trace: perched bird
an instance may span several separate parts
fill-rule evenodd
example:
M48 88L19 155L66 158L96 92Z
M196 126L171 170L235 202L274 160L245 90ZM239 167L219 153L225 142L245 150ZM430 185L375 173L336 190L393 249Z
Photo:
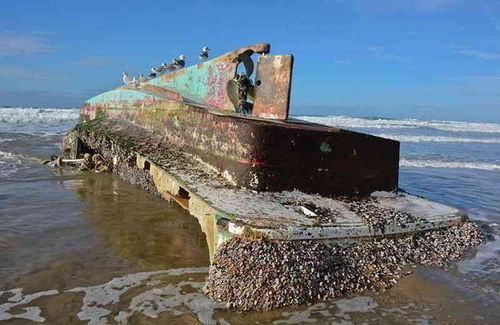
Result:
M211 51L208 47L204 46L201 51L200 55L199 56L200 61L206 61L208 58L208 51Z
M167 63L163 63L162 66L164 70L165 73L167 73L175 70L176 69L175 64L175 58L174 60L173 58L172 63L168 64Z
M165 73L167 70L168 64L164 62L164 63L161 64L159 68L161 73Z
M186 59L184 55L182 54L181 54L178 59L174 59L173 62L174 65L176 69L184 68L186 63Z
M150 69L150 73L148 77L148 78L153 79L151 78L156 78L158 76L159 72L157 67L153 67Z
M125 72L123 72L122 75L122 79L124 83L125 84L127 85L132 84L136 84L137 82L136 78L134 76L133 78L128 76L129 75Z

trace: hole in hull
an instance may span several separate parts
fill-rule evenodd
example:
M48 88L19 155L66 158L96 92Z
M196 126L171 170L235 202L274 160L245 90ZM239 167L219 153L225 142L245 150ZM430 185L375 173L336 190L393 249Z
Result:
M189 192L182 187L179 186L179 189L177 194L175 197L178 203L186 209L189 209L189 202L190 196Z

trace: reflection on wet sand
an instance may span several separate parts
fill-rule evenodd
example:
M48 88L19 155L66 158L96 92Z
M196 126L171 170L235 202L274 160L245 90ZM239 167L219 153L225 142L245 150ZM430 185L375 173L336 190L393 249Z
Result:
M74 189L82 201L86 203L85 215L98 232L104 246L108 247L121 258L134 260L138 265L147 268L162 266L176 267L181 266L209 266L209 256L205 236L202 232L196 219L175 203L166 201L143 192L138 187L124 182L114 175L94 175L83 179L82 185Z
M57 176L50 182L42 184L46 187L37 192L37 202L44 202L50 199L54 204L37 205L36 213L44 219L38 218L37 223L28 225L55 225L44 230L43 250L51 252L54 258L38 259L36 264L31 263L37 250L21 249L8 253L14 257L17 253L20 266L15 266L25 272L0 283L0 320L22 319L40 322L46 319L49 324L68 324L91 318L82 318L81 310L86 302L85 289L117 277L127 277L145 271L155 274L172 274L171 268L189 267L196 271L199 282L197 288L203 285L209 261L209 256L205 238L196 219L187 214L182 208L146 193L137 187L120 180L116 175L87 173L76 177ZM60 245L62 230L71 228L88 235L75 237L76 242ZM82 210L78 214L53 208L62 201L68 203L67 207ZM17 242L28 241L32 233L18 234ZM72 199L70 195L59 196L59 192L77 194ZM64 220L64 228L60 228L58 220ZM131 313L120 322L136 315ZM31 201L27 201L25 208L30 208ZM64 313L57 312L64 305ZM165 285L164 281L158 281L158 285ZM129 310L124 306L123 312Z
M483 324L494 323L500 318L500 311L497 307L500 301L500 297L499 293L491 293L487 294L466 277L460 278L454 269L446 270L434 268L419 268L412 276L402 279L399 284L379 297L379 302L387 306L390 305L396 306L405 301L426 306L423 311L425 311L432 316L433 322L438 323L476 324L481 319Z

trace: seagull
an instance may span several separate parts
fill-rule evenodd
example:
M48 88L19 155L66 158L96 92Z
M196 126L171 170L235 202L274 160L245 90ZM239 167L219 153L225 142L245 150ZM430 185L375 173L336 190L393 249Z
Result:
M159 68L161 72L161 73L165 73L168 69L168 64L164 62L164 64L163 62Z
M186 59L184 55L182 54L181 54L178 59L174 59L173 62L176 69L184 68L185 67L185 63Z
M175 64L175 58L174 60L173 58L172 63L168 64L167 63L163 63L162 66L165 72L167 73L175 70L176 69Z
M199 56L200 61L203 61L201 62L208 60L208 51L211 51L208 47L204 46L201 51L200 55Z
M157 67L153 67L150 69L150 73L148 77L148 78L153 79L151 78L156 78L159 73L158 69Z
M127 73L125 72L123 72L122 75L122 79L124 83L125 84L127 85L132 84L136 84L137 82L136 78L129 77Z

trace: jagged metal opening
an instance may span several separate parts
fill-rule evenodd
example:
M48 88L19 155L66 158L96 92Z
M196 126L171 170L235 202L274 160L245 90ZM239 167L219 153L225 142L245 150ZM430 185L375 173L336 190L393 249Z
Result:
M189 200L190 199L190 195L189 192L182 187L179 187L178 196L183 199Z
M187 190L180 186L179 187L177 194L175 197L176 201L184 208L189 210L189 206L190 194Z

